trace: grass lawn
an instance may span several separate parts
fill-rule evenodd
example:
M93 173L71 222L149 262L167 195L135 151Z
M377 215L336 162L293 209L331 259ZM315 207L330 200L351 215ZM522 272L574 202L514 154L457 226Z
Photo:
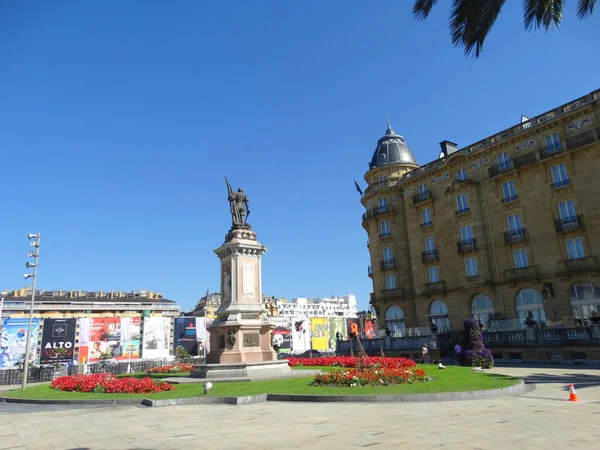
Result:
M431 382L390 386L384 386L341 388L315 387L309 385L313 377L306 377L278 380L232 383L215 384L209 396L242 396L267 393L280 394L349 395L372 395L453 392L476 390L484 390L507 387L515 384L519 381L514 378L501 375L474 372L468 367L449 367L441 372L435 365L418 365L436 380ZM202 383L175 385L176 390L154 394L110 394L76 393L64 392L52 389L49 384L31 387L24 390L5 391L4 397L36 399L108 399L136 397L140 398L163 399L204 396ZM308 367L304 368L295 368L295 370L312 369L329 370L324 367Z

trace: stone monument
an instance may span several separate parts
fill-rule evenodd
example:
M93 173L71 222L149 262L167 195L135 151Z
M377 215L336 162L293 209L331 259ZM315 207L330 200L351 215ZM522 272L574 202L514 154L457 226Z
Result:
M259 243L255 233L247 222L250 212L248 198L241 188L235 193L226 179L232 224L223 244L213 252L220 258L221 272L221 304L216 313L217 318L208 330L210 334L210 348L206 364L195 365L191 377L199 378L238 377L265 378L285 376L291 372L286 360L277 361L277 355L272 346L273 331L275 326L268 318L262 302L261 258L268 248Z

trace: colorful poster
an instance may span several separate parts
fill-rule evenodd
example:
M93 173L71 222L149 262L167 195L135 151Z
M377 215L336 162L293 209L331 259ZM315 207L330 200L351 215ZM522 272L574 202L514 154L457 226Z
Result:
M359 336L360 338L361 329L362 331L360 320L359 318L347 318L346 321L348 338Z
M89 351L89 343L91 323L91 318L78 318L79 328L79 346L78 359L79 363L83 363L88 361Z
M166 317L144 317L143 340L143 348L142 357L145 359L155 359L168 357L170 352L170 318Z
M89 339L87 350L80 343L80 353L79 358L81 361L85 357L87 362L94 362L100 360L110 359L123 360L139 358L140 326L140 317L131 317L118 318L112 317L110 318L91 318L89 324ZM84 319L80 319L80 340L81 338L81 324Z
M48 318L43 320L42 327L42 337L40 353L40 364L48 364L65 363L69 364L73 362L76 330L76 318L65 319L53 318Z
M328 350L329 346L329 323L328 318L321 317L321 318L315 317L311 318L312 342L312 349L324 351Z
M9 368L17 366L23 362L26 348L27 332L29 328L29 318L5 318L3 322L2 334L0 338L0 368ZM35 317L32 321L30 348L30 362L36 361L37 353L37 348L40 319Z
M338 334L341 340L346 340L346 322L344 318L340 317L336 317L334 318L329 318L329 348L332 352L336 350L336 342Z
M273 348L279 353L289 353L291 350L291 330L283 327L278 327L273 332Z
M365 319L363 322L363 336L368 339L374 339L376 336L375 324L374 320L370 319Z
M292 352L296 354L301 353L310 349L310 326L308 318L292 318Z
M197 334L196 317L181 317L174 319L174 342L173 349L175 354L178 347L182 347L191 355L196 355L198 347L197 338Z

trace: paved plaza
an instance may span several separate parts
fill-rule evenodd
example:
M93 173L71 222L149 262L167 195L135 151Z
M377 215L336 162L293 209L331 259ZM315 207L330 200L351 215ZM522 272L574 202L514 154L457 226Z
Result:
M598 448L600 440L600 370L568 368L554 369L495 368L492 372L522 377L538 385L535 391L516 397L482 400L432 403L351 404L285 403L272 402L245 406L212 405L151 408L132 406L104 407L76 407L0 404L0 450L11 449L235 449L396 449L401 448L434 449L587 449ZM581 403L568 403L568 383L575 383Z

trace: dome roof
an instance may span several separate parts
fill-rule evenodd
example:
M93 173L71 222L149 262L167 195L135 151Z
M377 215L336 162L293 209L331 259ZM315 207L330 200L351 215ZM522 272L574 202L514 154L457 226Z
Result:
M413 154L406 144L403 137L395 133L388 121L388 125L385 136L384 136L378 140L377 147L374 153L371 161L369 165L370 169L388 164L406 163L415 165L417 164Z

